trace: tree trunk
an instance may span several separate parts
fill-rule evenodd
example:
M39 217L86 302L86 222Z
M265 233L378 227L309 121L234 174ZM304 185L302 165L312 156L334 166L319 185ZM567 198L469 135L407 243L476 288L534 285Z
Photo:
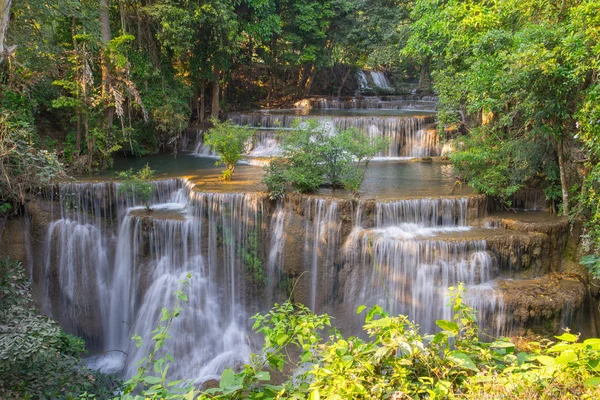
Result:
M82 100L81 99L80 88L85 85L84 77L84 73L82 70L82 60L80 59L79 48L76 38L76 21L75 17L72 17L71 31L74 50L77 55L76 76L76 96L78 101ZM76 150L76 154L79 155L81 148L82 126L82 116L81 105L80 102L77 106L76 114L77 118Z
M220 71L218 67L214 67L213 76L214 78L212 88L212 97L211 118L218 118L220 109L219 103L220 81Z
M421 66L420 71L420 75L419 79L418 88L421 90L429 90L430 87L429 82L429 60L425 60Z
M303 95L306 96L304 97L309 96L311 91L313 82L316 74L316 70L314 62L311 66L310 72L305 84L304 87Z
M199 122L203 122L205 118L205 84L204 79L201 83L200 88L199 106L198 113L198 120Z
M338 89L337 96L339 98L347 80L351 72L352 68L350 67L349 66L346 72L343 77L341 84Z
M107 138L105 142L108 151L110 132L113 121L114 109L110 104L110 73L108 64L109 62L106 46L111 39L110 23L109 6L110 0L100 0L100 21L101 37L104 48L102 52L101 66L102 82L102 98L105 106L104 113L104 121Z
M0 64L2 64L4 57L10 53L10 50L6 47L5 42L6 34L7 34L10 16L10 9L12 4L12 0L0 0Z
M562 214L566 216L569 212L569 202L568 185L565 168L564 152L563 141L555 139L556 148L558 159L559 168L561 183L562 194L563 202Z

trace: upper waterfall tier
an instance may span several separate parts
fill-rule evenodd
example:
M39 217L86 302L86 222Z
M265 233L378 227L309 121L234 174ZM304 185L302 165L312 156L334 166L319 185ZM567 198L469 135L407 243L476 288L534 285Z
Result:
M275 130L293 127L297 123L307 119L317 118L324 128L334 134L336 130L345 130L351 128L356 128L373 138L387 137L389 141L388 149L378 153L378 157L412 157L435 156L441 154L441 149L436 130L426 126L434 122L434 116L352 116L300 115L281 113L236 113L227 115L237 125L256 127L264 130L269 129ZM264 140L256 145L261 148L272 148L277 145L273 143L278 140L277 135L262 132L258 139Z
M370 96L362 97L340 98L317 97L305 99L297 102L295 106L299 108L325 110L356 110L360 109L377 110L394 110L423 111L434 112L437 107L437 98L432 96L407 95L405 96Z

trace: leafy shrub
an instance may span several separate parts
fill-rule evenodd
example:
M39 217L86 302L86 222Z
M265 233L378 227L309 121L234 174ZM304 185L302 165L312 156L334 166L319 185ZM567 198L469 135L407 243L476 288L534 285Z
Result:
M107 398L118 383L108 376L90 370L81 364L79 357L85 350L83 340L65 333L55 321L40 314L34 307L28 279L21 264L7 258L0 262L0 398L65 398L86 392Z
M236 163L241 160L248 141L253 137L253 130L249 128L234 125L231 121L220 122L214 118L210 120L213 126L205 135L204 143L217 153L219 159L215 165L225 165L226 169L222 171L222 179L227 181L231 180L235 169Z
M123 180L119 185L117 191L119 195L126 195L132 197L134 201L138 201L144 204L147 211L151 211L150 202L152 198L153 186L151 182L150 182L154 176L154 171L150 169L149 163L145 167L136 172L131 169L117 174L117 178Z
M23 203L29 195L37 193L42 187L48 185L55 179L64 175L63 167L55 153L40 149L33 143L34 130L27 119L16 113L8 112L9 113L0 112L0 203Z
M282 133L282 156L275 159L265 169L266 173L264 179L272 198L280 197L288 185L300 192L310 192L315 190L326 183L334 187L342 187L351 191L354 195L358 195L366 170L371 159L386 146L386 142L383 138L377 139L370 138L357 129L350 129L338 132L330 132L327 127L316 120L312 119L301 123L296 122L293 131Z

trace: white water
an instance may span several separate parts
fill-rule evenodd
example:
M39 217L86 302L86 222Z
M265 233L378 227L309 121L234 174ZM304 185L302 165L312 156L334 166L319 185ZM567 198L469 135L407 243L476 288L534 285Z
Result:
M371 76L374 83L378 88L388 91L393 91L394 88L392 86L389 80L385 74L384 72L378 71L370 71Z
M469 287L488 283L495 274L494 263L484 240L445 240L437 237L441 234L458 233L470 230L466 225L468 198L451 199L426 199L404 200L376 204L375 227L363 228L361 218L344 243L345 263L349 276L346 280L343 297L347 307L344 313L349 319L356 304L371 306L378 304L393 314L405 314L420 325L425 333L435 331L435 319L451 319L453 311L447 306L450 287L462 282ZM497 304L478 302L481 315L489 314ZM469 299L474 303L478 296L474 291ZM356 325L362 320L356 317Z
M335 261L335 256L338 246L341 225L338 210L338 203L334 201L323 199L312 198L305 201L304 215L306 220L305 225L305 264L310 274L310 282L309 305L313 311L319 312L319 308L317 304L320 296L326 292L328 278L327 273L333 265Z
M185 317L176 319L169 333L178 340L168 341L164 351L175 355L178 359L169 372L174 379L191 376L198 382L218 376L224 368L242 363L248 359L249 349L246 337L247 317L244 302L244 257L248 234L260 225L259 217L262 213L262 199L256 195L204 193L191 192L189 185L178 179L155 182L154 199L162 202L153 206L154 212L147 215L141 207L136 207L135 199L115 198L116 184L61 184L61 217L49 225L44 287L46 312L54 316L70 331L93 339L106 356L91 359L91 365L109 371L120 371L124 366L124 376L130 376L136 372L136 361L148 352L153 345L149 333L159 324L161 307L172 307L175 295L187 273L192 273L192 285L186 291L189 301L182 304ZM130 340L134 333L145 334L143 347L136 348Z
M279 127L290 128L298 121L314 118L318 119L324 130L332 134L339 130L354 128L359 129L373 139L382 138L387 138L389 145L387 149L381 152L376 156L391 158L432 156L439 155L441 150L436 130L425 129L426 125L433 122L433 118L420 116L414 117L401 116L397 117L354 116L346 117L312 117L283 114L272 114L256 113L254 114L230 114L231 120L238 125L243 125L260 128L262 130L257 132L254 144L248 147L247 153L248 157L268 157L280 154L279 139L277 133L265 132L264 129L273 129ZM196 147L196 155L211 155L201 143Z

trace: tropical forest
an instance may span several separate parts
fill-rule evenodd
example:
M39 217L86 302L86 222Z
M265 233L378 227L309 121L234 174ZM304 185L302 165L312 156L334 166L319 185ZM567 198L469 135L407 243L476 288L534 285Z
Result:
M600 399L600 0L0 0L0 399L159 400L235 400Z

